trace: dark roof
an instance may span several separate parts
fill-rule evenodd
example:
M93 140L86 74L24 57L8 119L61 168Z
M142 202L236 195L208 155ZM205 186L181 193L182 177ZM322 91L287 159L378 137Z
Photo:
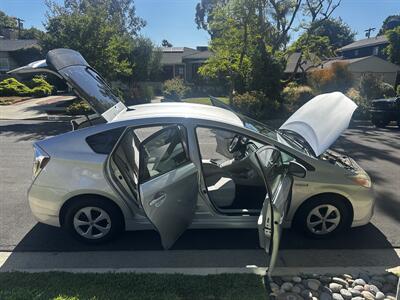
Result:
M200 51L187 47L167 47L165 48L161 48L162 55L161 60L161 64L166 65L178 64L182 64L186 60L200 60L204 61L213 54L209 51Z
M4 39L0 39L0 51L3 52L9 52L31 47L37 45L38 45L38 41L33 39L19 40Z
M188 55L183 57L183 60L205 60L212 56L213 54L212 52L207 50L208 51L197 51L196 53L190 54Z
M386 36L382 35L380 36L374 37L360 40L347 45L337 50L339 52L351 50L356 49L373 46L384 44L388 44L389 42Z
M301 58L301 53L297 52L290 54L287 60L287 63L285 68L284 73L294 73L296 66ZM301 63L302 68L298 67L296 73L303 73L302 69L306 71L311 68L316 64L314 62L319 60L318 59L315 55L315 60L316 61L312 61L311 61L303 59Z
M300 52L297 52L290 54L287 60L286 69L285 67L284 73L293 73L295 70L297 64L301 56L301 54Z

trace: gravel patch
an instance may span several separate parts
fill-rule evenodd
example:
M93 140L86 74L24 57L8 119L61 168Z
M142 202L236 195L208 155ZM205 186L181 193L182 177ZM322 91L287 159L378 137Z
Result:
M398 279L395 275L389 274L380 275L358 274L343 274L332 276L306 275L290 277L289 276L279 277L273 277L269 280L271 291L270 295L271 299L282 300L374 300L396 300L396 292Z

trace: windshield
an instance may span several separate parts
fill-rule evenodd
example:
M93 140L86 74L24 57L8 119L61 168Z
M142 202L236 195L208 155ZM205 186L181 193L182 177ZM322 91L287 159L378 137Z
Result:
M255 132L266 136L280 143L290 147L302 153L307 155L311 155L305 144L300 140L295 138L290 135L285 133L278 130L273 129L262 123L243 115L236 113L243 123L244 127Z

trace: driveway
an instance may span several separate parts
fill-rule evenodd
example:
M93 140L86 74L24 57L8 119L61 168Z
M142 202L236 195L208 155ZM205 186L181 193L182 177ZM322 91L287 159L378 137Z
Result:
M65 101L69 101L76 98L75 96L65 95L58 95L56 96L51 96L39 98L34 98L16 103L11 105L0 106L0 119L17 120L40 119L47 119L48 115L46 112L47 109L51 108L55 111L57 104Z
M112 243L99 246L89 246L80 244L68 236L60 229L36 223L30 212L26 199L26 194L31 178L32 152L32 142L45 137L62 133L69 130L69 122L33 121L0 121L0 150L2 157L0 164L0 251L49 251L60 252L83 251L139 251L146 251L157 260L157 256L165 263L165 253L161 248L158 234L152 231L128 232ZM361 126L350 130L334 145L338 149L344 149L370 173L375 184L377 199L375 214L371 223L366 226L352 229L343 235L327 240L314 240L308 239L290 230L285 230L281 248L286 250L309 249L318 249L322 251L336 249L381 249L400 248L400 196L400 168L400 130L393 128L380 130L370 126ZM190 230L181 237L168 255L170 262L175 261L170 256L179 254L180 259L188 262L197 256L196 262L211 266L228 253L240 253L240 257L234 258L240 261L258 262L265 257L258 247L257 230ZM209 250L219 254L215 256L210 255ZM187 254L181 257L182 251Z

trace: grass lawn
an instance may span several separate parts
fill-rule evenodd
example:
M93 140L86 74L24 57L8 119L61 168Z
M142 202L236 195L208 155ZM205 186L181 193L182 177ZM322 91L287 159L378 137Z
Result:
M169 275L165 274L95 274L91 273L83 274L77 274L56 272L44 273L27 273L14 272L10 273L0 273L0 300L15 299L46 299L69 300L96 299L192 299L206 300L211 299L266 299L266 293L262 281L262 277L251 274L229 274L202 276L197 276L173 274Z
M201 104L211 105L211 102L209 98L207 97L197 97L195 98L187 98L182 100L182 101L190 103L194 103ZM223 102L227 104L229 104L229 98L227 97L215 97L217 98Z

